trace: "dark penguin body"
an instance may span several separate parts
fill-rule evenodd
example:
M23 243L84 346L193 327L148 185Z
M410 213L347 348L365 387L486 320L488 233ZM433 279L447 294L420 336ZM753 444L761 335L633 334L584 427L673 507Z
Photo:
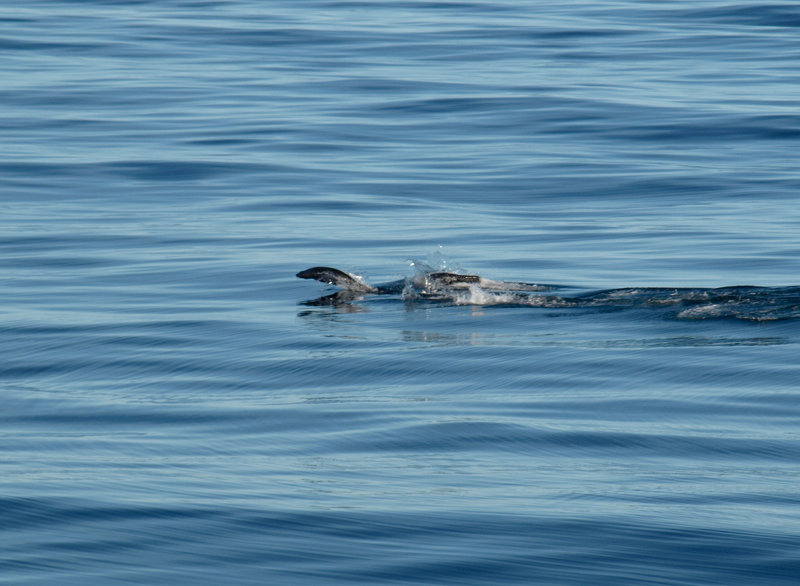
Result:
M313 267L297 273L297 277L305 279L314 279L327 284L335 285L347 290L374 293L381 292L374 288L358 280L350 274L335 268L329 267Z
M335 268L321 266L307 269L297 273L297 277L305 279L314 279L321 282L337 286L349 291L367 293L386 294L401 293L406 284L406 280L401 280L374 286L369 285L361 281L352 275ZM435 286L449 286L468 285L474 283L480 283L480 277L476 275L464 275L442 272L425 273L424 278Z

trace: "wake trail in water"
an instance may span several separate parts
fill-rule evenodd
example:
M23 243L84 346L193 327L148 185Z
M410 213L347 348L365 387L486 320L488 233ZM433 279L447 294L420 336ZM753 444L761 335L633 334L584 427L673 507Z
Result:
M636 308L671 309L675 318L703 320L703 319L730 318L757 321L774 321L800 318L800 287L766 288L745 286L714 289L693 288L685 289L657 288L626 288L607 290L575 296L540 295L487 291L473 285L468 291L451 292L452 302L458 305L515 305L554 309L565 308L596 308L613 309Z

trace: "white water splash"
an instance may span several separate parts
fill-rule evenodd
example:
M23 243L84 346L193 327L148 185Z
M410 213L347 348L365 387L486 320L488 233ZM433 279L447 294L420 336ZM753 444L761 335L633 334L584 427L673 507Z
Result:
M468 289L452 293L452 299L456 305L483 305L481 306L495 305L526 302L524 297L507 292L495 292L484 289L478 284L471 284Z

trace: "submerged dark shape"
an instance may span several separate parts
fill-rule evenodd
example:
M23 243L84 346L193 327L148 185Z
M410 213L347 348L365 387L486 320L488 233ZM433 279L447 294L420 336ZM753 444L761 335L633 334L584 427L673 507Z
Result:
M345 305L371 294L402 294L403 299L453 303L457 305L496 305L536 307L550 309L581 308L590 310L649 309L666 309L666 315L677 318L698 320L728 318L756 321L773 321L800 318L800 286L778 287L734 286L714 288L673 288L659 287L623 288L594 291L580 290L567 294L541 294L545 291L572 289L563 286L489 280L479 276L433 271L422 272L405 279L373 286L344 271L330 267L313 267L297 273L299 278L312 279L336 286L343 290L304 303L308 305Z

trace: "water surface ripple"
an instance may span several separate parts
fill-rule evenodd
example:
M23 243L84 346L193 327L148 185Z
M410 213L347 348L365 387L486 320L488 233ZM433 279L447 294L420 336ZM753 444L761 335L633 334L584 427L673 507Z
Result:
M0 442L0 584L107 584L796 584L800 575L798 299L800 124L797 5L722 0L523 2L518 0L474 1L44 0L0 8ZM375 283L406 279L422 266L497 280L559 285L552 292L464 288L437 299L412 290L332 300L333 288L294 277L298 271L319 265L337 267Z

